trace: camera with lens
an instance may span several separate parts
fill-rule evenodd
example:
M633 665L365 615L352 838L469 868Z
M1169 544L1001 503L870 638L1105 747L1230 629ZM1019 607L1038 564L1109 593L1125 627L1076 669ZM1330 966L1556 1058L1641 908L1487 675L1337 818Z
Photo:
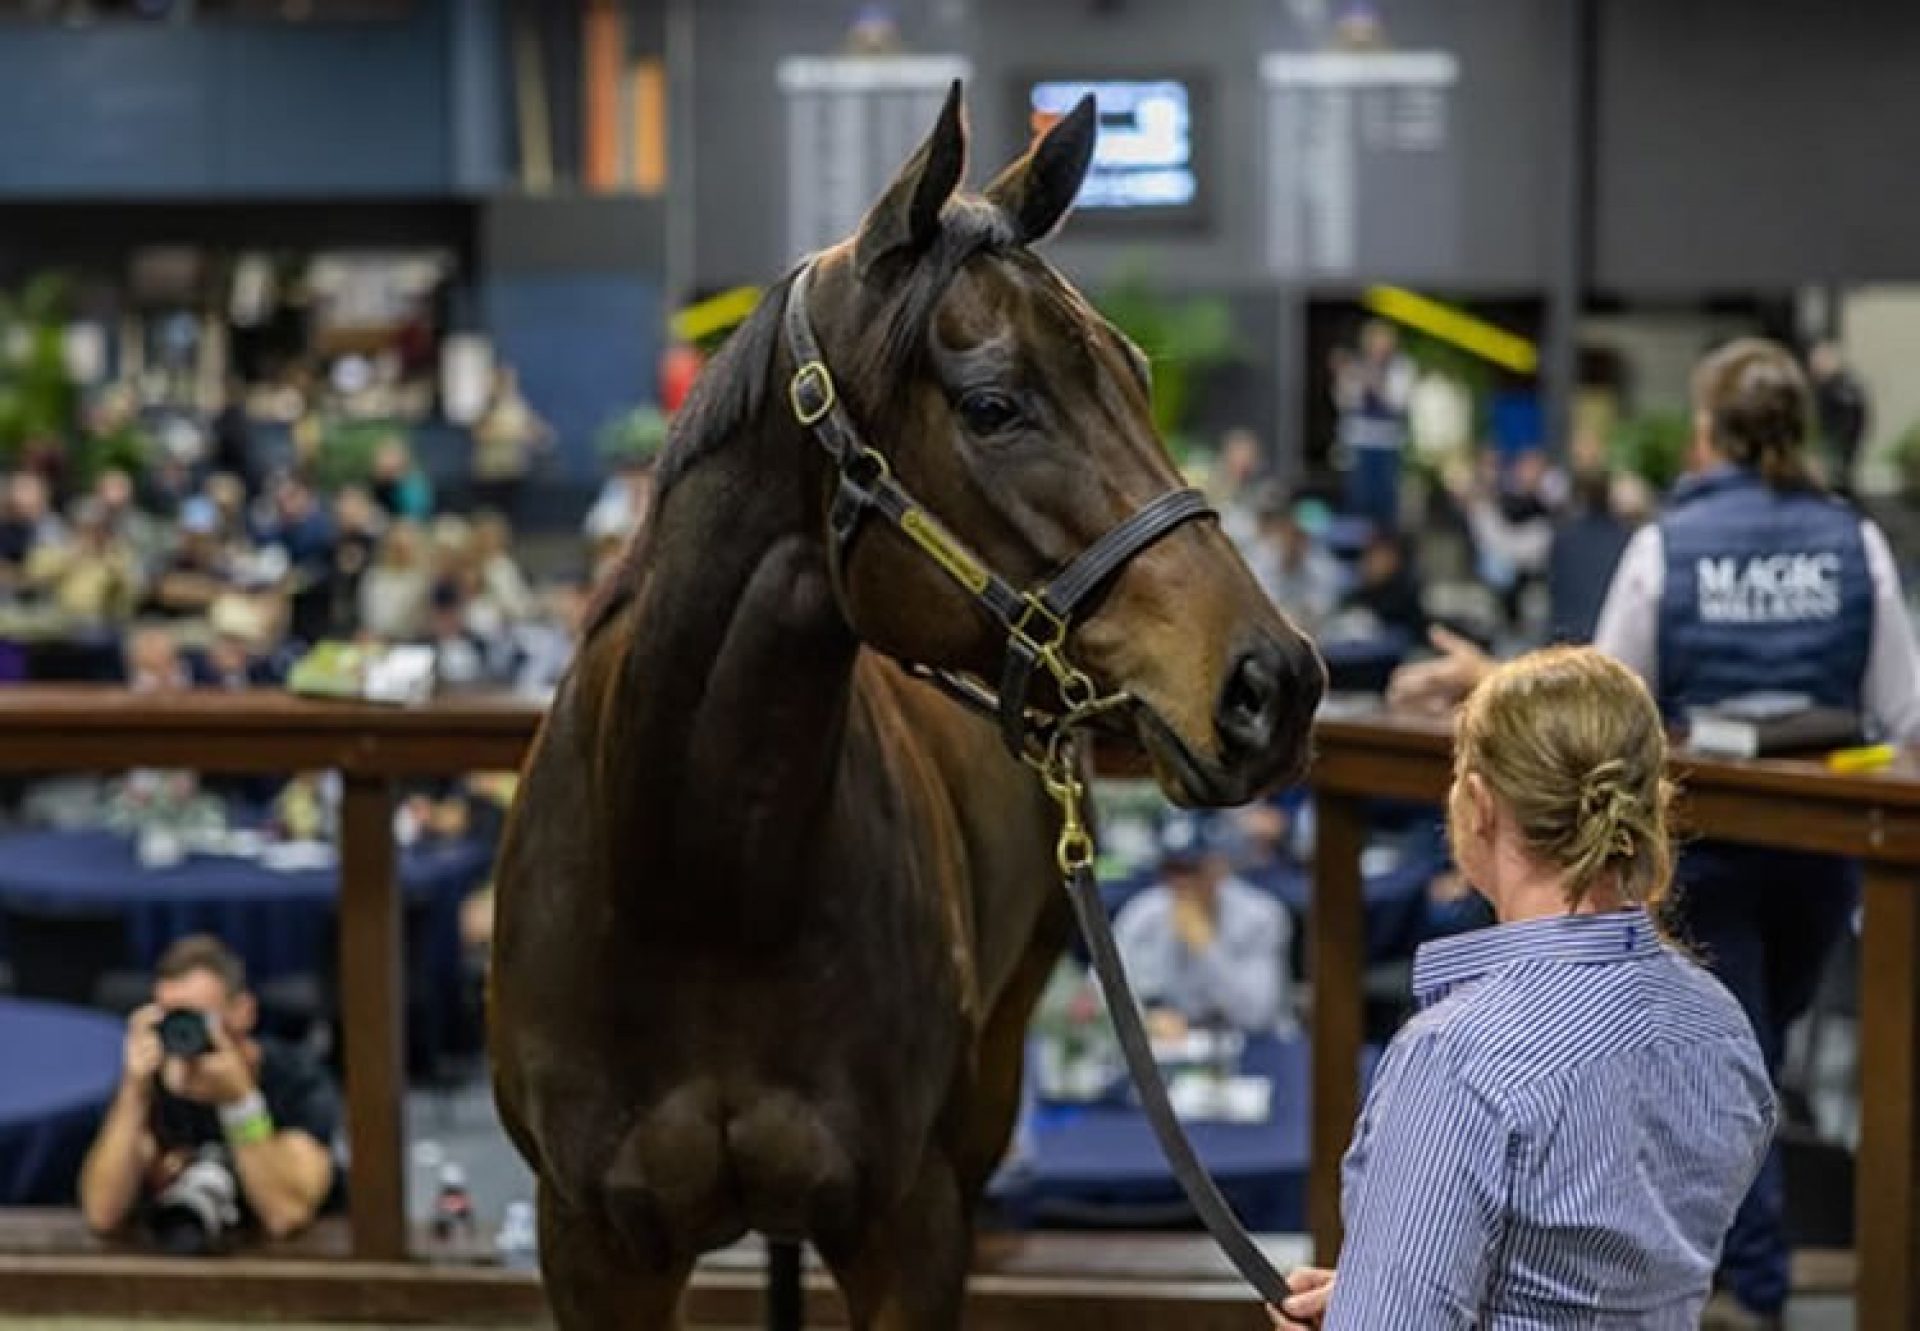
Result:
M208 1015L195 1009L176 1008L165 1012L155 1028L163 1050L167 1055L192 1059L211 1052L214 1046Z
M222 1147L211 1145L203 1147L154 1199L149 1212L149 1223L155 1242L162 1251L178 1255L204 1255L220 1251L228 1235L237 1228L240 1220L238 1179Z

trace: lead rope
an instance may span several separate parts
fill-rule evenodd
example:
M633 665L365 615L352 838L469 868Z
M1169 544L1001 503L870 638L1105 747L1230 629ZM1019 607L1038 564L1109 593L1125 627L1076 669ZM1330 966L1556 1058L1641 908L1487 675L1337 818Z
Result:
M1056 857L1132 1080L1159 1144L1187 1199L1218 1246L1239 1273L1267 1303L1277 1307L1291 1292L1285 1279L1246 1230L1200 1160L1172 1106L1111 930L1094 869L1094 844L1083 814L1085 786L1068 726L1084 718L1077 713L1055 729L1046 744L1044 757L1033 763L1062 815Z

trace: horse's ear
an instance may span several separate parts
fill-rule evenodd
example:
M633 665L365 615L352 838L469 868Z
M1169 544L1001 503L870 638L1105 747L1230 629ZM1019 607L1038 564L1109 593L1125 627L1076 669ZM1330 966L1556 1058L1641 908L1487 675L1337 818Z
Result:
M855 271L864 282L878 264L892 257L914 257L926 251L938 234L941 210L962 179L966 164L968 136L960 81L954 80L932 132L863 220L855 241Z
M1029 244L1045 239L1059 227L1078 193L1091 162L1098 131L1097 111L1093 95L1087 94L1026 153L997 177L984 193L1006 213L1022 243Z

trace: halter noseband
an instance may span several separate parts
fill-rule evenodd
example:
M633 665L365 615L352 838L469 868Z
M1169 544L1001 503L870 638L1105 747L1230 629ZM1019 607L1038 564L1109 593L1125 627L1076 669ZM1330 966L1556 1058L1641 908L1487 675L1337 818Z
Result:
M972 597L1006 631L1006 651L997 690L970 676L908 662L910 669L934 681L963 702L997 718L1003 740L1015 756L1029 756L1028 741L1045 739L1062 725L1124 702L1124 694L1102 699L1090 677L1067 658L1066 641L1075 618L1095 591L1130 560L1187 521L1215 515L1202 493L1189 487L1160 495L1093 542L1055 575L1021 591L990 568L895 479L886 458L865 442L842 402L807 314L806 294L815 263L809 260L792 282L784 318L788 349L796 367L788 385L789 403L798 422L810 430L836 467L837 481L829 515L835 565L844 569L849 548L869 514L897 529ZM1068 717L1037 717L1026 701L1037 666L1052 676Z

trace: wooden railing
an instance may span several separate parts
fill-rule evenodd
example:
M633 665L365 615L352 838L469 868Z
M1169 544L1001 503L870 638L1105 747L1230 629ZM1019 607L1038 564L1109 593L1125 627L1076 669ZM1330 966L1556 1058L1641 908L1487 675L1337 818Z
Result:
M371 1260L395 1260L407 1256L403 1108L405 1104L401 896L396 883L393 835L394 783L400 778L518 769L543 715L539 706L512 699L441 700L410 708L300 700L279 692L201 692L155 695L115 689L25 687L0 690L0 771L40 775L168 767L231 775L269 775L332 770L341 776L339 949L347 1128L351 1147L348 1187L353 1256Z
M170 766L237 775L333 770L342 776L340 946L348 1130L351 1136L349 1241L324 1280L309 1266L297 1282L273 1262L221 1271L136 1258L0 1258L0 1309L11 1312L84 1305L122 1311L157 1297L182 1311L236 1311L237 1272L256 1282L257 1310L359 1318L374 1306L411 1309L410 1320L429 1320L427 1309L530 1308L509 1273L461 1275L400 1262L408 1256L403 1135L402 922L391 831L395 782L402 778L517 769L541 721L541 708L511 699L444 700L411 709L304 701L271 692L146 695L106 689L0 689L0 771L36 775ZM1863 990L1863 1120L1860 1175L1861 1326L1867 1330L1920 1327L1920 895L1912 878L1920 861L1920 769L1838 778L1808 763L1688 763L1682 770L1692 831L1757 844L1857 855L1868 862ZM1319 1253L1331 1258L1339 1243L1338 1164L1355 1116L1364 932L1358 863L1368 797L1439 800L1449 779L1450 747L1444 725L1386 720L1322 723L1312 781L1320 804L1311 954L1316 985L1313 1159L1308 1202ZM1102 1307L1103 1287L1063 1276L1046 1299L1022 1291L992 1319L995 1326L1020 1326L1034 1307ZM1241 1291L1224 1283L1154 1326L1210 1328L1242 1315ZM722 1271L706 1298L736 1282L743 1300L752 1276ZM81 1305L60 1303L81 1287L94 1291ZM391 1305L367 1292L392 1291Z

